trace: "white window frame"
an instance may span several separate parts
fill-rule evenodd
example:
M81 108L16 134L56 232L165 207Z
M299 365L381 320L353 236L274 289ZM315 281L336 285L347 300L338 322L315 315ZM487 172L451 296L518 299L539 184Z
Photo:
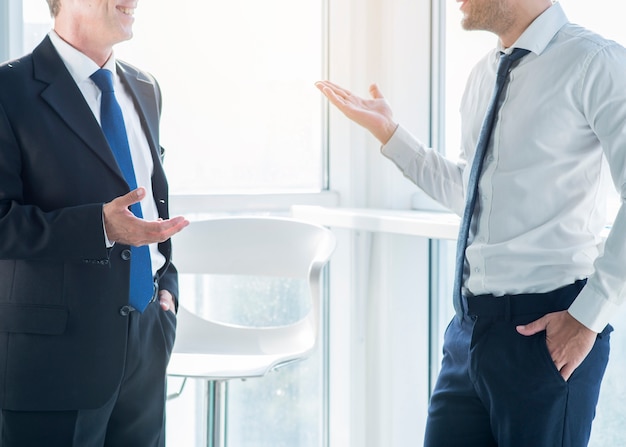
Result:
M339 241L330 264L330 362L330 446L416 445L422 442L429 392L429 357L428 240L421 238L356 230L334 229ZM395 118L418 137L428 142L431 130L431 2L408 2L400 0L330 0L329 78L359 95L367 96L370 82L377 82L393 108ZM341 207L411 210L417 189L381 154L379 144L369 133L348 120L334 108L329 108L330 189L339 193Z

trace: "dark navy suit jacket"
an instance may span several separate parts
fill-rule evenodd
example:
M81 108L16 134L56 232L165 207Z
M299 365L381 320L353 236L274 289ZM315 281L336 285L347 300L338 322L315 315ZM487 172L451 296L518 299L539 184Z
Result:
M110 249L105 248L102 215L102 205L129 191L98 123L48 37L31 54L0 66L0 408L11 410L58 410L100 407L111 397L122 375L129 318L119 312L128 302L129 267L127 246L116 244ZM168 189L161 162L162 150L159 144L160 91L153 77L119 61L117 72L132 94L151 149L154 166L152 185L160 217L168 219ZM168 262L159 272L159 287L177 295L177 273L171 262L171 247L169 241L158 245ZM162 331L167 345L171 348L174 335L171 329Z

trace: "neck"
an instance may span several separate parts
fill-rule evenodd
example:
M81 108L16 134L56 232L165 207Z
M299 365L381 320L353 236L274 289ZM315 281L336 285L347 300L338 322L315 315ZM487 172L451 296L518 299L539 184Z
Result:
M112 45L103 45L94 43L93 41L88 38L89 34L82 31L79 26L73 28L64 26L56 21L54 29L61 39L94 61L98 66L102 67L112 55Z
M504 48L507 48L513 45L521 35L531 24L535 19L552 6L552 0L535 0L533 1L528 1L518 2L518 12L514 21L502 31L497 33L501 43Z

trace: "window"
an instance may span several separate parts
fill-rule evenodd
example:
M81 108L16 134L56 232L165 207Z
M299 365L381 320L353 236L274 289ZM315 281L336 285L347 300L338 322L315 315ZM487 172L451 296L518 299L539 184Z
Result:
M458 113L460 100L469 71L478 59L496 45L497 38L491 33L475 31L469 32L462 30L460 25L461 15L457 8L449 4L443 18L445 25L445 66L446 64L444 114L447 155L453 157L457 154L460 146L460 125ZM622 373L626 366L626 336L623 331L615 331L612 335L612 346L610 362L604 380L591 439L590 446L626 445L626 435L619 417L626 394L626 386L621 378ZM561 0L562 5L569 19L618 42L626 45L626 34L619 17L621 2L614 0L605 1L599 9L597 4L579 0ZM443 322L447 322L453 313L448 304L450 293L449 286L453 281L456 244L452 242L442 242L439 246L438 270L441 276L439 281L440 289L441 311L438 316L440 332L434 337L441 346ZM611 221L620 203L617 194L609 200L612 210ZM613 319L617 326L624 320L623 316L625 309Z
M322 130L322 102L313 85L323 71L323 0L302 1L276 0L261 2L238 0L216 4L199 1L186 1L173 7L163 0L152 0L138 5L133 39L118 46L117 55L153 73L159 81L163 90L162 143L166 150L166 166L172 193L193 193L281 191L319 191L325 188L323 135Z
M258 3L246 0L236 0L217 6L206 2L190 1L173 8L163 0L141 2L137 8L133 39L116 46L116 56L152 73L158 80L162 89L164 106L161 127L161 142L166 150L166 166L172 194L183 194L246 192L303 192L320 191L326 188L325 162L326 158L323 134L323 102L312 84L323 76L324 0L313 0L298 3L282 0ZM23 51L18 50L16 56L33 48L50 29L51 21L44 0L23 0Z

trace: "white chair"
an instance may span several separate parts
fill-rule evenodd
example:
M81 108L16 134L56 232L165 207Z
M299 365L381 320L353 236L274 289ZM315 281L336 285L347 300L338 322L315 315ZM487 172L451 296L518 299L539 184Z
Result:
M261 377L277 367L306 358L316 346L320 323L321 272L335 248L335 238L331 231L318 225L287 218L238 216L195 221L173 238L173 261L180 274L246 275L305 279L309 284L310 302L307 314L298 321L284 326L270 327L246 327L207 320L190 311L186 304L195 298L182 296L179 303L176 341L168 368L168 375L187 378L199 378L207 381L207 446L224 446L225 417L224 395L226 381L235 378ZM169 394L168 398L176 397L181 391L185 381L178 393Z

